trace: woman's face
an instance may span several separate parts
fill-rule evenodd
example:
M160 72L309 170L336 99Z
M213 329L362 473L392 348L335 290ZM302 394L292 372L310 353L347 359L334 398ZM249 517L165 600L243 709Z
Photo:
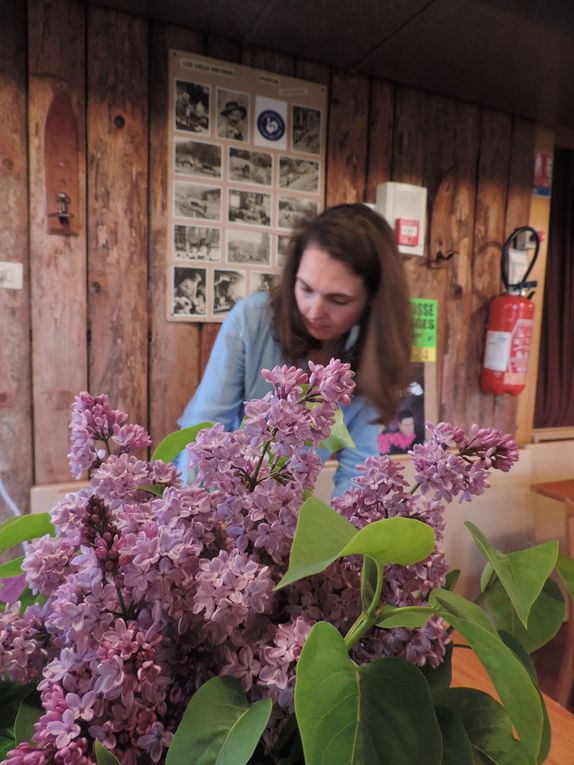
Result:
M368 302L368 291L362 278L356 275L343 263L334 259L324 250L310 243L304 250L296 276L295 287L295 297L297 305L309 334L317 340L324 342L338 339L344 335L359 322Z

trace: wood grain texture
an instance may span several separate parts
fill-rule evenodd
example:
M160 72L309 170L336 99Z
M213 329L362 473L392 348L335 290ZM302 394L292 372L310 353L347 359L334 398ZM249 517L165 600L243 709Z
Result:
M444 332L442 356L442 381L439 408L439 420L447 420L466 427L473 423L467 417L467 389L476 390L476 381L471 378L469 368L474 368L469 356L469 337L472 315L472 265L477 163L480 135L480 111L478 107L459 103L457 107L453 174L454 178L452 214L444 229L438 229L437 234L442 240L445 253L451 251L457 252L447 263L446 272L447 277L443 304L444 320Z
M357 75L353 76L339 70L332 72L329 108L327 149L326 202L327 206L343 203L363 202L365 195L368 139L367 140L369 95L369 83L365 76Z
M485 109L482 114L480 150L477 184L477 194L472 277L473 291L473 305L471 331L469 337L469 385L467 389L468 415L471 420L486 427L494 424L495 395L481 393L479 387L480 372L483 358L486 321L489 301L501 291L500 266L501 246L505 237L507 186L510 162L510 145L512 120L510 115Z
M370 98L368 144L367 179L366 185L365 202L375 202L377 185L392 180L392 157L394 118L394 109L395 89L393 84L387 81L376 78L372 78L370 82Z
M32 446L32 411L30 353L30 283L28 240L27 154L26 139L26 6L19 0L0 0L0 15L2 19L2 31L0 35L0 146L0 207L3 211L0 221L0 247L2 260L24 264L23 290L0 289L0 323L2 338L0 342L0 477L8 494L22 512L29 510L29 489L32 482L33 453ZM10 516L10 508L0 497L0 523Z
M168 130L168 57L170 49L204 53L204 36L192 31L154 23L151 28L150 55L150 169L150 291L151 335L149 372L150 433L155 444L177 428L177 420L196 388L200 377L200 324L167 322L167 304L169 248L169 233L166 225L168 192L167 183Z
M31 0L28 4L28 61L29 71L28 94L28 145L30 168L30 246L32 357L34 423L35 483L45 483L69 480L70 476L67 458L69 447L68 425L74 396L87 387L86 310L86 246L84 221L79 219L79 236L67 237L46 234L46 203L44 159L44 131L46 116L55 94L65 91L71 102L78 128L79 146L85 146L85 100L83 74L85 70L84 27L84 5L76 1L54 3L47 0ZM78 157L79 216L85 205L85 155Z
M113 406L129 413L131 421L147 426L147 404L148 268L147 259L148 119L148 21L93 6L88 9L88 144L89 166L88 189L88 275L90 342L89 351L89 380L92 393L107 393Z
M520 226L528 225L530 210L530 202L534 160L534 125L531 121L514 117L512 123L510 151L510 163L508 179L508 191L505 226L505 238L511 234L513 230ZM502 397L495 397L494 422L495 426L504 431L515 434L519 398L514 396L506 395ZM536 375L536 366L532 364L529 368L529 375Z

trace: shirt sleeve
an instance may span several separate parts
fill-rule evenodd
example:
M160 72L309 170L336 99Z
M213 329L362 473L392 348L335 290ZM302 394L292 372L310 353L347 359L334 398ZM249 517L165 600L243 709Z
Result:
M344 409L344 421L355 444L355 449L346 448L339 451L336 456L338 464L334 479L333 497L338 496L352 486L352 478L357 475L357 466L363 463L368 457L378 454L377 439L379 426L373 422L376 416L375 411L358 395L352 402L350 406Z
M240 311L230 313L220 330L214 344L205 370L195 394L186 407L178 422L181 427L188 427L203 421L221 422L227 431L235 429L240 425L245 397L245 341Z
M193 397L188 403L177 424L182 428L190 427L204 421L222 423L227 431L238 429L241 421L245 396L245 345L243 312L238 304L230 313L222 325L214 344L206 367L198 387ZM175 464L187 480L187 465L186 452L182 451L175 460Z

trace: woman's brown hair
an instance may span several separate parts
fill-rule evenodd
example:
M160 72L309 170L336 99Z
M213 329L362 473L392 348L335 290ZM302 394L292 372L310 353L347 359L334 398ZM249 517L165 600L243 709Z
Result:
M271 307L275 336L289 362L295 364L321 345L307 331L297 306L294 295L296 277L304 251L311 244L325 251L334 259L342 262L356 275L363 279L369 294L369 301L360 323L358 337L342 359L349 362L357 374L358 391L378 410L378 422L386 423L395 416L400 396L409 381L412 338L412 316L407 279L392 229L382 217L365 205L359 203L339 205L329 208L310 221L301 222L294 230L289 242L282 277L271 294Z

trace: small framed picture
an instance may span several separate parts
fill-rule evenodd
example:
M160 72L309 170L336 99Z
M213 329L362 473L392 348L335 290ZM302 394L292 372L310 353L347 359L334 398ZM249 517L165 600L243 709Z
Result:
M210 86L178 79L175 80L175 129L202 135L210 135Z
M229 177L231 181L242 183L247 183L271 186L272 182L272 155L266 152L245 150L233 146L229 148Z
M303 218L311 218L317 215L318 209L318 202L307 198L286 196L279 196L278 201L278 227L288 229L292 228L297 221Z
M320 165L318 161L307 159L301 159L285 156L281 156L279 160L279 187L296 191L315 193L319 193L319 177Z
M176 181L174 185L174 214L181 217L214 220L221 220L221 202L222 192L221 188L192 183L181 181Z
M220 145L186 139L176 138L175 143L174 172L178 174L190 175L207 178L218 179L222 178L222 149Z
M238 270L232 270L214 269L213 294L213 310L214 316L222 316L230 311L238 300L246 296L246 272Z
M249 96L245 93L224 89L217 88L217 137L224 139L244 142L249 140Z
M228 221L232 223L242 223L261 226L270 226L271 222L271 194L233 189L229 189Z
M173 251L176 258L182 260L216 262L221 260L221 229L193 225L175 224L173 230Z
M271 290L277 279L277 274L266 272L251 271L250 276L250 292L265 291Z
M265 232L229 228L227 231L227 262L233 263L270 265L271 257L271 237L269 233Z
M207 293L207 279L206 268L182 267L174 266L172 270L173 274L173 298L171 310L172 316L203 317L207 315L207 307L206 303Z
M291 143L293 151L319 155L321 148L321 110L302 106L293 105L292 110L292 128Z

